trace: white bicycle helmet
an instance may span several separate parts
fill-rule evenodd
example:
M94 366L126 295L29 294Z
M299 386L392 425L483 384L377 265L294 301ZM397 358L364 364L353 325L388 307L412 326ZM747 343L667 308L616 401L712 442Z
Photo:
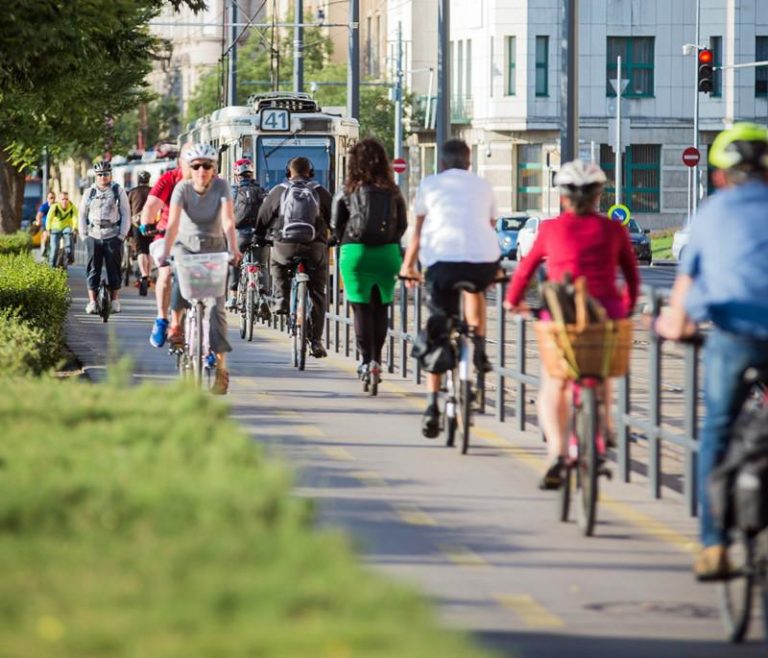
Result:
M101 161L93 164L93 170L95 174L110 173L112 172L112 167L110 161Z
M562 165L555 178L555 184L559 186L562 192L566 194L589 188L595 189L599 186L604 185L607 181L605 174L599 166L593 163L587 163L578 159Z
M184 151L183 158L190 163L197 160L205 160L215 162L218 155L215 147L206 143L195 143Z

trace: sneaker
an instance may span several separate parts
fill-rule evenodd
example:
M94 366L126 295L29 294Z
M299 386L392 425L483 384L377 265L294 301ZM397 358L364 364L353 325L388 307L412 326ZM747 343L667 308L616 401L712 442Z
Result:
M539 489L544 490L556 490L560 488L562 484L562 479L564 464L564 457L558 457L557 460L550 465L539 484Z
M225 304L225 309L232 311L236 310L237 306L237 297L235 292L231 292Z
M119 301L117 300L111 300L110 310L112 314L117 314L121 312L121 305Z
M727 579L732 573L731 567L728 558L726 545L712 545L704 548L695 559L693 568L696 579L701 582L706 582Z
M156 318L150 337L150 342L153 347L160 348L165 344L168 326L168 320L164 318Z
M223 395L228 392L229 378L228 370L224 368L217 368L216 370L214 383L211 388L211 393L218 395Z
M75 258L74 259L74 254L70 252L67 256L67 261L69 265L74 264Z
M323 358L327 356L327 352L321 341L322 340L313 340L310 344L310 350L313 357L318 358Z
M181 326L171 326L168 332L167 336L169 343L173 346L180 346L184 344L184 339L183 330Z
M88 314L97 315L98 313L98 308L96 302L88 302L88 303L85 309L85 313Z
M426 438L432 439L437 438L439 431L439 425L440 413L436 405L429 405L426 409L423 415L422 422L422 435Z
M139 296L147 296L147 293L149 285L147 277L142 277L139 282Z
M359 363L357 370L358 379L365 380L368 374L369 364L365 363Z

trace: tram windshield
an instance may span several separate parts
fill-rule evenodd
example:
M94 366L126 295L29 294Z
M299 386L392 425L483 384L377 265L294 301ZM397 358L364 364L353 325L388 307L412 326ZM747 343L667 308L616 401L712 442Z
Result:
M262 136L257 138L256 153L256 165L258 182L263 188L268 190L285 180L285 170L288 162L294 157L301 156L308 158L312 163L315 172L314 180L333 193L335 185L333 175L334 147L333 139L328 137L286 136L273 136L266 137Z

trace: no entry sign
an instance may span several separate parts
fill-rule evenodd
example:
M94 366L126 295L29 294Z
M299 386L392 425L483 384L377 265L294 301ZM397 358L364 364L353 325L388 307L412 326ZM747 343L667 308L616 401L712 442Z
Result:
M392 166L395 173L400 174L404 173L407 168L407 164L404 158L397 158L392 161Z
M694 167L699 163L700 159L700 152L694 147L688 147L683 151L682 158L684 164L689 167Z

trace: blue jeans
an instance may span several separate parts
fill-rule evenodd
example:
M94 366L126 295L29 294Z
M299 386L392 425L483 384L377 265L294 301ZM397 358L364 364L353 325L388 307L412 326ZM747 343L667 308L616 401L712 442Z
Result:
M750 367L768 367L768 340L760 340L713 329L707 338L704 356L704 379L705 417L701 433L698 456L698 484L700 527L700 536L703 546L726 544L727 536L714 522L709 501L708 482L709 475L716 466L721 463L726 453L730 439L732 427L749 392L749 388L742 380L744 371Z
M51 267L54 267L59 248L66 248L66 253L65 258L68 258L72 251L72 230L68 228L60 231L51 231L49 237L49 263Z

